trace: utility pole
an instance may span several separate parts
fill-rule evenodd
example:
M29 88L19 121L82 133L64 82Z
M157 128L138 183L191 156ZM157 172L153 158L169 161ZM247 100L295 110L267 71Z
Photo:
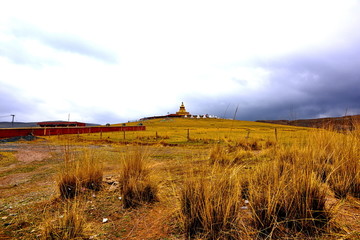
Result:
M9 115L12 116L12 128L14 125L14 121L15 115L13 114Z
M237 105L234 115L233 120L235 120L238 109L239 105Z

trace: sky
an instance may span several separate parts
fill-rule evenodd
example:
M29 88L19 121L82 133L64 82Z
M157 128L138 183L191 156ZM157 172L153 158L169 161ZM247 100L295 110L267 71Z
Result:
M184 0L86 1L37 1L0 1L0 121L11 121L11 114L15 114L15 121L27 122L51 120L69 120L92 123L117 123L135 120L144 117L175 113L183 101L189 113L216 115L220 117L245 120L284 119L288 120L360 114L360 0L293 0L211 1Z

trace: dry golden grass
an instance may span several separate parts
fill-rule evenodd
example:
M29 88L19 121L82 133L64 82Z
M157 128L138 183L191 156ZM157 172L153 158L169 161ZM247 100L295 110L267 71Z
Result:
M103 172L102 165L98 160L93 158L88 150L82 154L76 156L75 154L71 152L67 145L64 149L64 163L59 172L57 176L57 183L60 194L60 197L66 199L73 198L77 195L83 190L82 188L98 191L101 189L102 185Z
M326 204L327 188L316 176L313 172L303 165L284 161L277 159L262 165L254 172L249 184L249 198L253 216L253 221L255 226L259 231L260 236L265 237L276 237L290 235L297 233L312 236L324 232L331 218L332 214L331 209L326 209Z
M242 193L241 180L238 173L239 169L225 169L216 167L212 167L210 176L203 173L199 175L192 174L188 177L180 191L180 204L181 222L188 237L200 236L204 239L238 239L245 235L241 215L244 214L241 208L244 204L241 197Z
M355 239L360 233L360 223L355 219L360 215L359 200L359 156L360 146L358 130L340 133L332 131L238 121L206 119L159 119L143 122L148 127L146 132L127 132L125 141L122 133L103 133L101 140L97 134L74 136L47 137L52 149L66 144L65 154L53 153L53 158L21 164L15 159L9 159L0 170L2 185L0 220L4 230L0 229L0 237L9 236L18 239L42 238L51 234L38 230L37 226L50 232L58 226L84 221L92 226L88 235L95 239L187 239L191 237L206 239L293 239ZM51 204L55 191L60 191L63 187L63 198L76 198L69 201L80 205L66 223L59 223L60 218L50 217L50 222L41 222L43 209L49 205L60 215L71 210L63 209L63 205ZM119 190L110 190L113 186L102 182L103 176L118 182ZM16 214L20 205L26 218L11 220L11 214ZM13 184L16 178L24 178L19 186ZM59 175L58 184L54 185L52 179ZM88 145L97 151L83 150ZM104 217L110 220L106 223L101 223ZM190 132L190 139L186 138L188 128ZM7 153L0 158L7 161ZM147 145L148 150L137 145Z
M124 208L136 207L144 203L152 203L158 201L158 187L156 181L152 178L150 166L148 160L148 153L143 149L139 148L125 155L122 162L120 172L119 182L120 186L120 191L123 197Z
M43 225L43 231L40 239L49 240L62 240L85 239L89 239L85 231L88 231L85 219L83 215L80 207L80 203L75 201L76 202L67 202L64 204L64 208L62 213L58 213L53 216L47 216L48 218Z

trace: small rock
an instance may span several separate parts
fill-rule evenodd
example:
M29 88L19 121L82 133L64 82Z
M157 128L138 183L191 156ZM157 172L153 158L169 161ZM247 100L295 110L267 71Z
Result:
M247 200L243 201L246 203L244 204L249 204L249 201Z
M1 220L5 220L9 217L5 216L1 218L3 219Z
M247 206L244 206L240 207L240 209L247 210L249 208Z
M118 185L114 184L112 184L109 189L110 192L112 192L116 191L119 187Z
M102 222L104 223L108 222L108 218L103 218Z
M122 197L118 197L119 200L122 200Z
M110 185L114 184L115 182L119 183L116 181L117 180L112 177L106 177L106 180L104 182Z

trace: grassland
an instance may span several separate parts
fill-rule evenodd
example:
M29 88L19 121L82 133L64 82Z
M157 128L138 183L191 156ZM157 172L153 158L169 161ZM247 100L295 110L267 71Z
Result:
M140 132L120 132L46 137L33 142L0 144L0 239L211 239L360 239L360 174L360 154L359 131L340 133L324 130L252 122L217 119L171 119L148 120L141 122L125 123L129 126L143 124L148 130Z

